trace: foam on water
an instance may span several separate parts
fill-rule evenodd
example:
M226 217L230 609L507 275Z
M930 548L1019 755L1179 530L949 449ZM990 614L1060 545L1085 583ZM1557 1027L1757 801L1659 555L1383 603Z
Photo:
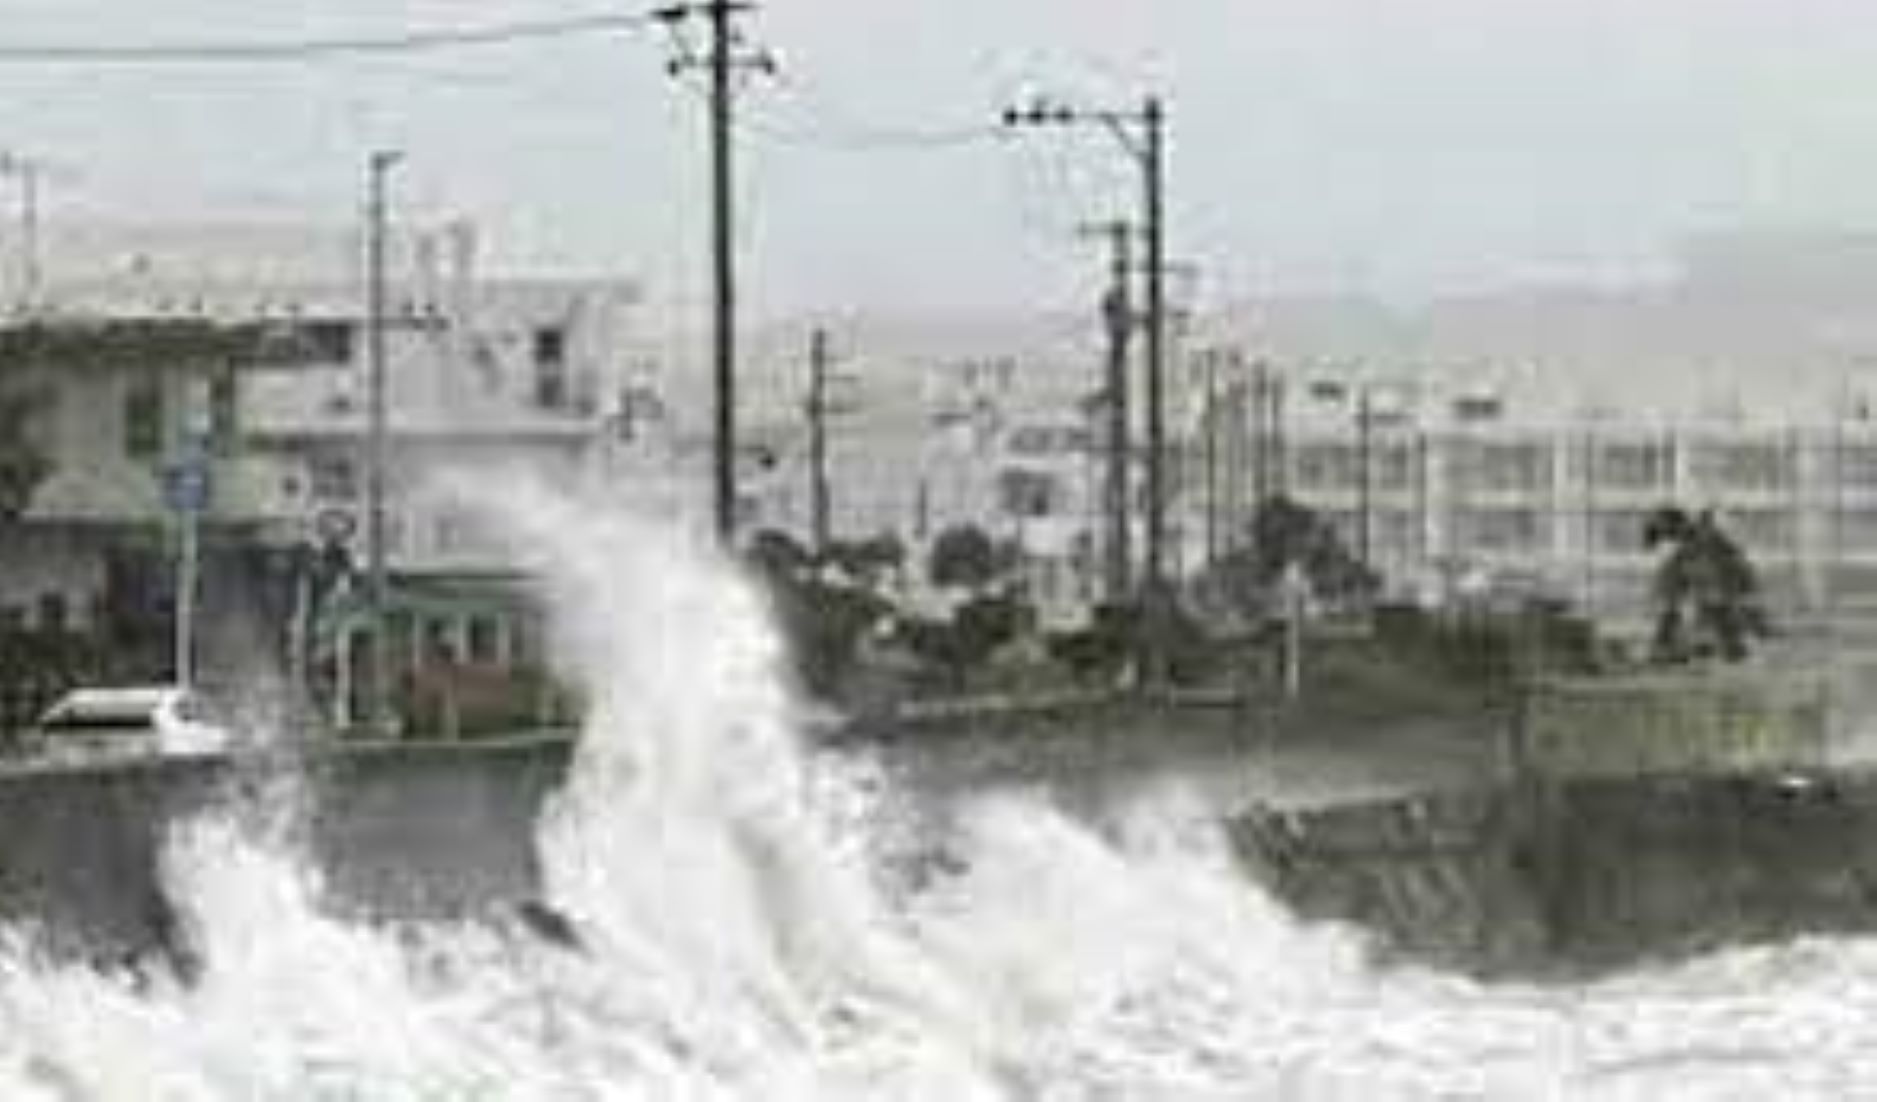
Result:
M187 823L169 840L166 882L201 964L192 982L44 965L20 944L0 955L0 1099L1008 1099L1851 1097L1877 1088L1877 950L1867 943L1811 943L1738 954L1580 988L1487 987L1416 971L1373 971L1347 934L1295 926L1234 870L1206 808L1175 788L1147 795L1099 833L1023 793L985 798L962 812L942 871L913 881L886 876L876 857L897 824L895 794L876 771L808 756L798 743L777 644L756 594L720 562L667 534L521 484L498 488L502 516L523 560L549 587L561 662L588 694L589 718L568 782L538 834L551 903L573 919L583 945L572 950L500 925L390 930L331 917L285 830L256 830L244 814Z

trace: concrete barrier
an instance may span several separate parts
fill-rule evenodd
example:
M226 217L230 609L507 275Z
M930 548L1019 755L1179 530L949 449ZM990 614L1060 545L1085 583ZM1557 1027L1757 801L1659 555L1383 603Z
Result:
M544 797L558 785L569 757L567 738L543 737L486 743L318 747L300 754L141 762L90 769L28 769L0 773L0 920L29 932L36 946L54 957L109 961L177 950L175 918L161 882L160 855L170 827L213 811L267 820L284 810L288 834L310 855L336 910L386 919L461 917L530 900L539 889L532 827ZM281 798L283 791L297 791L307 798L304 809L271 809L257 802ZM304 781L304 787L277 784L283 779Z
M1799 935L1877 931L1877 773L1814 772L1571 779L1547 784L1519 784L1293 813L1253 810L1231 822L1235 847L1258 879L1306 918L1349 922L1369 932L1382 950L1484 976L1578 976L1735 945L1779 941Z
M534 826L544 803L561 785L574 742L567 732L514 737L453 742L311 743L290 752L72 768L0 770L0 923L30 931L37 946L54 957L110 960L178 951L176 922L158 869L165 837L173 825L209 811L284 818L326 887L325 903L341 913L391 921L465 918L521 909L541 892ZM920 707L900 716L842 721L822 735L851 738L944 737L990 729L1010 733L1086 727L1093 718L1134 714L1109 696L1024 701L998 700ZM284 791L304 797L303 808L269 809Z
M1816 767L1825 760L1832 716L1830 683L1825 675L1799 676L1791 672L1719 667L1692 673L1655 673L1541 682L1524 693L1512 737L1512 765L1521 772L1546 776L1625 776L1703 771L1728 772Z

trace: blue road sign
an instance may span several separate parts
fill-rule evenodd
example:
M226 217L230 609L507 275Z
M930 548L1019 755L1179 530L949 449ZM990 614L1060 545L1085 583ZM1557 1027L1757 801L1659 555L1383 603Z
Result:
M169 465L163 471L163 494L166 505L173 511L181 513L199 513L207 506L210 490L209 468L205 462L197 459Z

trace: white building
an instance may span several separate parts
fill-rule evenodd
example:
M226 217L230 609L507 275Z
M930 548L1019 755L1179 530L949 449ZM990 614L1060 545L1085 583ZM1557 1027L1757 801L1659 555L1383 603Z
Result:
M160 616L174 599L170 578L176 515L163 490L197 437L206 437L210 492L201 517L205 545L271 570L275 558L326 533L350 533L355 559L363 560L366 395L364 294L350 234L279 229L218 235L192 229L131 233L114 253L103 235L81 233L74 257L48 256L48 277L0 350L0 481L20 470L15 530L0 577L0 618L86 629L101 608L133 591ZM476 270L474 233L456 224L399 236L390 282L386 366L388 423L387 553L396 588L405 595L433 592L506 575L509 559L462 509L427 491L435 475L496 466L528 468L556 485L667 500L673 471L660 387L634 346L635 287L619 280L484 277ZM475 658L511 655L518 645L507 624L487 625L466 613L447 622L402 624L411 654L439 641ZM114 333L122 351L93 364L32 344L32 334ZM150 333L213 338L208 347L150 354Z

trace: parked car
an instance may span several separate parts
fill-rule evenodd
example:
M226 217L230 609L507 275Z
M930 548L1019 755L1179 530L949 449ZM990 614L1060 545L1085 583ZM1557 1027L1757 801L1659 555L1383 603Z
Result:
M82 688L67 693L42 715L22 749L30 761L54 764L89 764L140 759L213 755L229 749L231 731L200 694L174 686Z

